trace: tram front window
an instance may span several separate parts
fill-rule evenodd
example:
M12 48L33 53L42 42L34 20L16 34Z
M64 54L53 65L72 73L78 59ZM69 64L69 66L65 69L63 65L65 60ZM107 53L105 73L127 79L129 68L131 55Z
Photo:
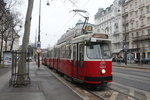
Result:
M102 44L98 43L100 44L91 44L87 46L87 57L91 59L110 59L111 57L110 48L108 44L106 43L100 43Z

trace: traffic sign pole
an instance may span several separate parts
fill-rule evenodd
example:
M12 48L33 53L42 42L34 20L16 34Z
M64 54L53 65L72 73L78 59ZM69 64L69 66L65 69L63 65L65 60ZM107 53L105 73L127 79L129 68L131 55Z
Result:
M41 42L37 42L37 48L36 52L37 50L38 62L38 69L40 66L40 59L41 47Z

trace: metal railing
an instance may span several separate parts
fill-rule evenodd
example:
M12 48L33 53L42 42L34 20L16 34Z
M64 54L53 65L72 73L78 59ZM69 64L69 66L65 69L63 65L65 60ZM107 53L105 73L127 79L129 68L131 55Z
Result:
M21 85L25 86L31 83L31 81L29 75L29 67L30 63L29 65L30 61L29 57L31 57L28 55L31 55L27 52L13 51L12 52L12 64L11 68L12 66L11 71L11 77L9 81L9 85L14 87L23 86ZM17 82L17 78L21 76L18 72L18 64L20 60L20 56L23 52L24 53L26 57L26 65L24 69L23 68L24 72L23 70L24 74L23 72L24 76L23 74L24 78L23 76L24 81L23 84L18 84Z

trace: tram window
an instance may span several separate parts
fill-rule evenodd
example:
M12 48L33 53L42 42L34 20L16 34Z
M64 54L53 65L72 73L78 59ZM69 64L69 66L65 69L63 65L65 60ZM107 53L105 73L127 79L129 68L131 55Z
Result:
M64 47L61 47L60 51L61 49L60 54L60 58L64 58L64 54L65 52Z
M65 52L65 46L63 46L62 49L61 53L62 51L62 58L65 58L66 57Z
M73 60L77 60L76 58L76 54L77 50L76 52L76 46L73 46Z
M85 66L83 65L84 59L84 46L85 45L81 44L79 46L79 59L80 67L81 67Z
M55 48L54 55L55 59L56 57L57 50Z
M104 59L110 59L111 57L110 49L108 44L104 43L106 44L103 44L101 45L102 53Z
M108 44L106 43L102 43L104 44L92 44L88 46L87 45L87 50L86 50L88 58L95 59L110 59L110 49ZM91 45L93 45L93 47L91 50Z
M57 56L59 59L60 57L60 49L58 49Z
M100 46L97 44L98 45L93 45L93 49L89 48L92 46L90 45L91 46L87 46L87 56L92 59L97 59L102 57L101 54L100 50Z
M79 49L79 53L80 57L79 55L80 59L79 57L80 60L84 58L84 45L82 44L80 44Z
M71 50L70 46L67 46L65 52L66 58L71 58Z

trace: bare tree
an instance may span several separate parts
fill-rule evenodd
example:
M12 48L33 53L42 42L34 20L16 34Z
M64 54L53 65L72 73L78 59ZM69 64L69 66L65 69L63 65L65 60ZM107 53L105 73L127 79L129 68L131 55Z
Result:
M10 49L11 51L13 48L13 44L16 38L17 39L19 37L18 34L21 30L21 27L22 19L19 19L19 14L17 13L15 14L11 14L11 19L13 19L8 22L12 22L10 24L10 26L7 31L4 35L5 47L5 51L7 51L8 47L7 49L8 45L8 40L11 46ZM19 29L17 28L15 27L19 27Z
M2 16L0 23L1 29L0 27L1 39L1 45L0 48L1 46L0 53L0 63L1 61L1 60L3 48L4 35L9 28L11 27L12 19L11 20L9 14L8 10L5 14L4 16L3 14L3 18Z
M33 6L34 0L28 0L28 7L26 17L25 24L24 28L25 26L23 40L22 39L22 44L21 53L22 51L18 67L18 71L17 84L22 85L20 84L25 84L25 79L24 72L25 74L24 70L26 66L26 64L25 53L28 47L30 32L31 21L31 17Z
M13 50L13 46L16 39L18 39L20 36L18 34L21 31L21 28L19 30L14 30L14 29L12 29L12 35L11 35L11 39L10 40L11 43L10 43L10 51L12 51ZM21 26L20 26L21 27Z
M10 37L12 34L12 29L18 24L14 23L14 17L13 19L14 15L10 12L10 10L17 2L18 1L9 0L5 0L5 3L4 0L1 0L0 3L0 34L1 32L0 37L1 41L0 48L0 64L1 62L2 55L4 42L5 40L5 50L7 50L7 43L10 38Z

